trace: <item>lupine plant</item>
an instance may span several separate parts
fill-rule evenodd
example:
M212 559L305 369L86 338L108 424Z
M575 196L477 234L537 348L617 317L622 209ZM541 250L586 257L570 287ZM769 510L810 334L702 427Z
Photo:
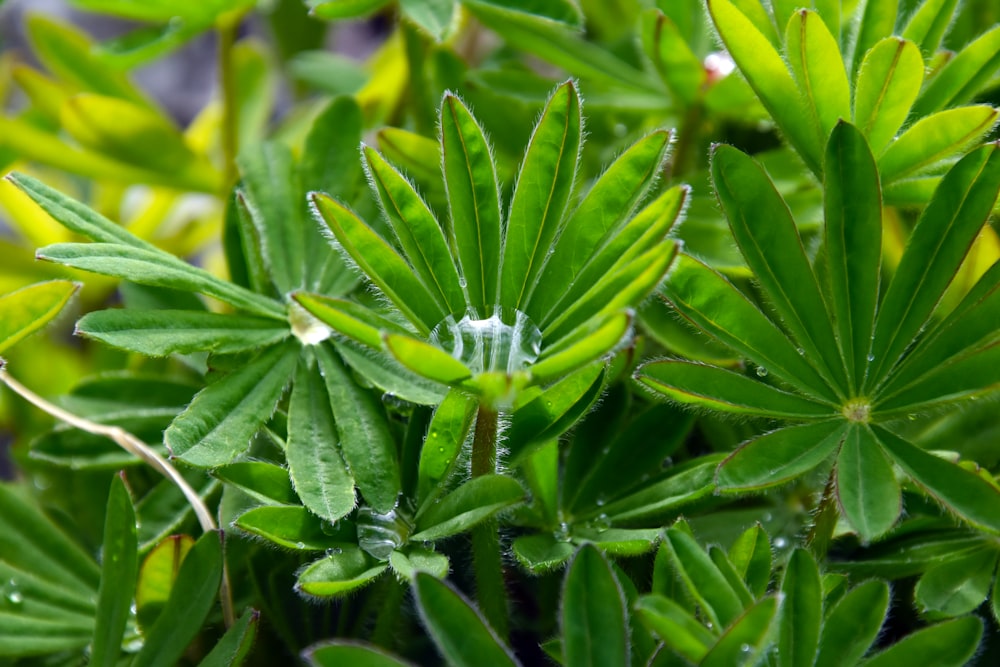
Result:
M995 136L1000 14L988 0L718 0L192 1L74 0L75 7L136 22L128 34L100 43L62 21L34 15L25 28L39 66L0 61L0 100L19 90L0 118L1 205L11 221L0 298L0 424L3 428L0 495L0 665L345 665L871 666L996 664L1000 630L998 430L1000 245L993 220L1000 191L1000 154ZM217 36L218 92L190 123L176 121L128 77L131 69L163 59L203 32ZM384 32L364 63L322 49L329 24ZM177 221L173 207L199 201L196 219ZM38 264L17 259L32 244Z

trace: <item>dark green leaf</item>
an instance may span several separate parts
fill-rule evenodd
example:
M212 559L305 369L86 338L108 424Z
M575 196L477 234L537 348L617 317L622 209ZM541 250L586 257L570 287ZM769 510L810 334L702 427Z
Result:
M715 627L727 627L743 613L744 607L738 595L708 555L692 537L678 527L672 527L666 533L665 545L671 557L673 565L684 584L689 595Z
M874 357L866 385L869 389L875 387L896 364L919 330L923 327L966 254L973 240L992 209L1000 189L1000 152L993 144L972 152L951 169L942 181L911 234L897 270L881 304L877 318L871 353Z
M340 551L335 551L323 559L313 562L298 574L296 590L307 595L318 597L339 597L367 585L387 568L388 564L379 562L357 547L349 546Z
M542 533L532 535L522 536L515 539L512 546L513 554L522 565L534 573L539 573L551 570L560 566L570 558L574 552L573 543L568 539L558 539L551 533Z
M519 664L510 651L487 624L481 613L461 594L448 584L426 573L417 573L414 584L418 609L422 620L447 662L458 667L477 667L481 665L501 666Z
M292 390L288 413L288 434L286 452L289 476L302 503L319 517L328 521L338 521L355 507L354 479L344 462L338 449L337 427L334 421L330 400L322 377L318 371L300 363Z
M850 72L856 74L864 57L877 43L893 34L898 12L899 0L878 0L876 1L866 1L858 23L858 29L854 44L853 63Z
M717 478L720 488L727 490L742 490L759 489L784 483L813 469L829 458L839 447L846 437L847 425L839 421L828 421L815 424L809 424L784 428L753 439L738 448L719 467Z
M918 48L911 42L894 37L887 37L874 46L865 56L858 74L854 100L854 122L868 140L872 152L879 155L893 138L906 119L910 109L918 94L923 80L924 64Z
M771 574L772 555L770 541L766 531L758 524L743 532L729 550L729 557L737 571L741 575L747 586L755 596L760 597L765 593L770 582Z
M872 580L861 584L844 595L828 613L825 621L817 655L815 661L815 667L850 667L855 666L877 637L885 617L889 600L889 588L884 582Z
M350 377L342 362L325 346L315 347L340 439L341 452L354 477L355 483L369 505L381 512L386 512L395 506L401 487L399 464L394 441L384 410L372 393L357 386Z
M248 609L240 618L223 636L199 664L199 667L237 667L242 664L249 654L256 636L260 615L257 610Z
M573 187L582 139L582 134L579 96L575 83L567 82L558 87L549 100L535 129L520 169L508 216L501 270L500 305L524 311L543 268L551 245L559 229Z
M810 553L803 549L796 549L789 558L780 590L784 597L779 616L778 647L778 664L782 667L812 667L818 647L822 620L823 592L818 566Z
M731 625L699 664L703 667L729 667L755 664L765 644L778 608L778 600L773 596L762 599L744 613Z
M298 505L298 499L289 481L289 471L281 466L261 461L239 461L222 466L212 471L213 476L241 490L262 503L269 504Z
M699 663L716 641L715 635L710 631L689 612L671 599L655 594L641 597L636 605L636 610L641 621L654 633L674 652L693 663Z
M477 405L475 400L459 390L453 389L435 410L421 449L418 472L417 495L418 506L421 510L426 503L438 497L444 490L446 482L458 463L463 446L474 421Z
M250 440L274 411L297 365L299 353L297 344L287 343L269 349L245 366L199 392L185 411L179 415L164 434L164 441L174 455L194 465L209 467L227 463L247 448Z
M712 366L684 361L664 360L646 363L636 371L635 378L639 383L678 402L735 413L762 416L789 418L801 420L818 419L831 416L832 410L827 406L775 388L737 373Z
M868 542L887 532L895 523L901 509L900 489L890 462L870 431L858 425L851 425L836 461L837 499L842 513L864 542Z
M222 533L211 531L204 534L184 557L170 596L161 614L145 635L143 647L132 662L133 667L171 667L178 662L190 643L201 629L206 617L216 602L222 575Z
M318 551L344 547L347 542L353 540L353 535L348 535L342 530L327 528L327 524L303 507L299 506L262 506L247 511L236 519L233 525L245 532L262 538L282 547L295 550Z
M113 478L108 502L102 550L102 572L96 612L96 625L90 653L90 663L96 667L114 667L119 660L122 641L135 591L138 567L135 511L122 475L118 475Z
M599 549L592 545L584 545L576 554L568 567L562 590L560 622L562 633L564 662L571 665L590 666L629 666L628 615L623 591L609 562Z
M429 505L425 505L416 518L416 532L410 539L431 541L466 531L500 511L520 502L524 499L524 491L520 484L513 478L501 475L486 475L473 478L449 494Z
M974 616L966 616L925 628L907 636L892 646L863 663L864 667L892 667L908 664L932 664L939 667L959 667L966 664L978 647L983 633L982 621Z
M935 111L962 104L973 98L984 88L1000 66L1000 27L993 27L964 48L943 67L926 87L914 105L914 114L925 116Z
M732 147L718 146L713 153L712 175L717 194L728 219L734 236L747 263L785 325L805 351L807 361L818 365L817 370L842 393L846 379L825 301L806 254L790 211L763 168L750 157Z
M662 516L684 505L700 499L712 493L715 488L714 476L720 457L711 455L697 459L683 469L671 470L672 474L620 499L606 504L603 508L603 513L616 523L646 520Z
M824 238L834 318L849 382L855 392L861 389L869 351L878 298L881 255L882 225L882 210L878 171L863 135L850 124L840 122L834 130L829 142L826 155L824 208L825 212Z
M933 566L924 573L914 591L914 600L928 611L940 612L950 617L970 613L982 604L990 590L996 568L997 554L992 550L983 550L968 556L941 563Z
M312 667L341 667L346 664L355 667L412 667L412 664L392 656L375 646L347 640L341 640L314 645L306 650L303 655Z
M442 579L446 577L450 569L450 562L447 556L441 553L424 549L410 549L406 552L395 550L390 554L389 563L398 577L413 581L417 572L425 572Z
M485 316L488 308L497 302L498 293L499 264L501 253L501 219L499 187L492 152L480 126L466 106L454 95L446 94L441 105L441 132L443 160L451 220L451 230L470 304Z
M977 474L923 451L881 427L874 427L874 435L898 465L920 486L945 506L972 524L1000 533L1000 492Z
M257 317L194 311L113 309L88 313L77 322L76 333L100 341L113 347L152 356L165 356L176 353L185 354L201 351L223 354L251 351L279 342L289 335L289 329L274 320Z

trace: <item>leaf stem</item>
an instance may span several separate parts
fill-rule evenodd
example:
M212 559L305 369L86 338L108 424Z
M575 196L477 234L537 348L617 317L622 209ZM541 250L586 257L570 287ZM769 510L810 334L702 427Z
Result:
M199 495L171 464L157 452L133 434L117 426L111 426L94 422L74 414L48 401L35 393L10 375L0 359L0 381L28 402L57 419L83 431L110 439L124 450L142 460L177 486L191 506L203 531L214 531L218 529L217 523ZM226 626L230 628L235 620L227 571L223 562L224 567L222 583L220 587L220 597Z
M814 521L806 538L806 545L817 559L824 559L833 537L839 515L836 499L836 467L830 473L821 498L815 512Z
M502 639L508 635L507 600L502 566L498 523L494 518L472 528L472 548L478 600L480 608L489 623ZM482 402L478 410L471 456L471 476L476 477L495 473L499 415L496 409Z

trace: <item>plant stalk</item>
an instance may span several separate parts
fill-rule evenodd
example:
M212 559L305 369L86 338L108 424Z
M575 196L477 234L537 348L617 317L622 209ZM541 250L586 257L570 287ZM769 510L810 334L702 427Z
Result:
M221 16L217 24L217 63L222 107L221 132L221 143L223 162L223 182L222 195L225 196L236 182L237 178L236 160L238 153L238 131L239 115L236 78L233 55L233 49L237 37L241 14Z
M133 434L117 426L110 426L94 422L74 414L50 402L36 394L9 374L0 359L0 381L31 404L59 420L83 431L110 439L124 450L139 458L165 477L178 487L192 508L203 531L214 531L218 529L216 521L199 495L170 463L157 452ZM231 627L235 619L228 578L228 573L223 562L224 569L220 591L220 599L226 626Z
M498 521L492 519L472 528L472 544L478 603L486 619L501 638L506 638L508 634L507 601L502 564ZM496 472L496 457L499 415L496 409L485 404L480 404L477 416L471 458L471 476L478 477Z
M830 473L821 498L816 510L813 524L806 538L806 546L817 559L823 559L826 555L833 537L839 515L836 499L836 469L834 468Z

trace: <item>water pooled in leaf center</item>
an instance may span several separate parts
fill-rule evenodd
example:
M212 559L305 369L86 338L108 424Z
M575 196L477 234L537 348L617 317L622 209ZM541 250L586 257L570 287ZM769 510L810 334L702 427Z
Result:
M475 373L494 372L514 373L523 369L538 359L540 353L542 333L526 314L514 309L496 308L490 317L482 318L476 310L471 308L460 315L449 315L431 331L429 342L447 351L455 358L461 361Z
M406 543L410 533L411 527L404 517L393 510L381 514L369 507L360 507L357 513L356 521L358 545L364 551L377 560L386 561L394 550Z

